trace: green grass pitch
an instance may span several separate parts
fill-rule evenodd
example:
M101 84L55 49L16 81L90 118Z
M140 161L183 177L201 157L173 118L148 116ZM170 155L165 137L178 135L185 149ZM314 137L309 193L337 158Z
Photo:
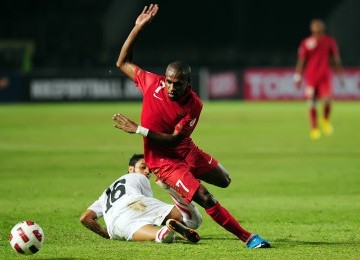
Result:
M13 225L20 221L29 219L38 223L44 230L46 238L44 246L37 254L27 259L253 259L360 259L360 104L356 102L335 102L333 117L335 132L332 137L324 137L317 141L309 140L306 106L304 102L282 103L211 102L205 104L199 124L192 137L198 145L218 159L231 173L233 182L226 190L206 185L219 201L250 231L258 233L272 243L273 249L249 250L231 234L222 229L209 218L201 208L204 220L199 232L203 239L197 244L191 244L178 240L173 244L144 243L106 240L84 228L79 222L79 216L115 178L125 173L129 156L133 153L142 151L142 141L140 136L127 134L113 128L112 114L121 112L138 123L141 103L93 103L0 105L0 259L18 259L22 258L9 246L8 235ZM154 196L170 203L168 195L153 184Z

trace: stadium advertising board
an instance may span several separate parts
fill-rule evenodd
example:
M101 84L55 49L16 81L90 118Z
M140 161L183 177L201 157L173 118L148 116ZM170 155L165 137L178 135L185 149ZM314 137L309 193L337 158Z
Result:
M244 98L248 100L298 100L304 98L303 92L304 86L299 89L296 88L293 81L294 70L285 68L269 68L265 69L249 69L244 71ZM341 87L339 80L335 75L333 78L333 98L340 100L353 100L360 99L360 69L344 69L345 85Z
M31 101L57 101L74 100L72 101L81 100L108 100L137 99L141 99L141 94L138 88L134 87L134 83L128 79L118 78L31 78L29 82L29 97Z
M24 76L24 89L26 93L22 101L70 101L111 101L130 100L137 101L142 99L141 91L136 87L134 82L117 71L112 73L103 72L106 70L83 71L65 70L36 70ZM195 72L191 81L198 82L198 76ZM198 92L198 84L195 84L194 91ZM162 71L156 68L153 71Z

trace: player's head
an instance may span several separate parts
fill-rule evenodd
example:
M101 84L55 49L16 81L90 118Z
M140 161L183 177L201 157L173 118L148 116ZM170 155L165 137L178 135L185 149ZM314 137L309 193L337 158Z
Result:
M321 34L325 32L325 28L326 28L325 24L323 20L318 18L315 18L311 20L310 25L310 30L312 33L313 34Z
M151 172L145 162L143 154L135 154L129 159L128 173L137 173L145 175L148 179L150 176L150 174Z
M169 99L172 101L175 101L179 99L185 92L188 87L190 87L191 73L191 69L189 65L183 62L179 61L174 61L168 65L165 74L166 79L165 82L166 87Z

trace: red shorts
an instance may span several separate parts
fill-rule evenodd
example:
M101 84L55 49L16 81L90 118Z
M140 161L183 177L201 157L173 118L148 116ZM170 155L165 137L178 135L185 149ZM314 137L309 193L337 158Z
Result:
M194 195L200 185L199 176L207 173L217 166L218 162L217 160L197 147L194 147L187 156L185 160L163 159L161 161L163 165L158 168L152 169L155 175L164 183L168 185L172 188L177 191L178 194L182 196L185 201L189 203L191 202Z
M314 89L315 94L314 92L315 97L324 98L332 95L330 81L331 83L331 77L325 77L320 80L315 80L307 79L306 81L306 85L305 94L306 98L308 98L307 93L309 88Z

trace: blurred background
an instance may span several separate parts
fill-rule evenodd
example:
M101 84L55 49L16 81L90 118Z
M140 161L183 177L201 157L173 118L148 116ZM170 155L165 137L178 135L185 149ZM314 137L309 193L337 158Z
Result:
M339 89L335 78L335 94L341 99L360 99L360 78L358 69L360 62L360 2L355 0L306 0L295 2L282 0L276 1L236 1L224 0L192 1L188 0L176 1L159 1L160 11L153 23L142 33L136 46L134 62L145 69L160 73L164 71L167 64L176 59L187 61L193 68L193 86L203 99L301 99L301 93L294 88L291 81L299 44L302 39L309 35L309 23L312 18L323 18L327 26L327 33L335 37L338 43L344 67L349 69L346 73L346 89ZM121 47L143 6L152 2L137 0L101 1L97 0L51 1L24 1L14 0L0 2L0 102L83 100L135 100L140 98L139 93L131 87L132 83L127 81L116 69L115 64Z

